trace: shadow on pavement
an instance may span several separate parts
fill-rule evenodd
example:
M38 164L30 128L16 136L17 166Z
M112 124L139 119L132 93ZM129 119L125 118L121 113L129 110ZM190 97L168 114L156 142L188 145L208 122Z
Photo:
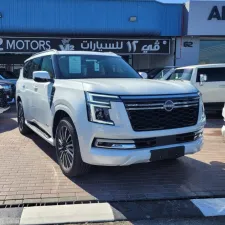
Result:
M78 200L94 200L96 199L104 201L140 200L153 199L172 199L191 198L202 197L225 196L225 163L221 162L225 160L225 153L221 157L221 161L214 161L212 157L210 164L186 156L176 160L169 160L143 164L139 164L126 167L103 167L93 166L91 172L83 177L70 179L73 182L75 188L79 188L77 195L76 194ZM33 140L38 147L53 160L57 163L54 148L48 144L36 135L34 134L28 136ZM65 178L65 180L70 178Z
M126 167L93 167L90 173L83 177L70 179L63 176L56 164L56 170L54 170L54 177L51 177L51 170L48 169L46 164L45 181L49 182L54 182L55 176L62 185L68 185L73 193L75 193L76 199L81 201L98 199L104 201L138 200L155 199L172 199L219 196L225 196L225 174L224 170L225 166L225 154L224 150L225 145L218 136L212 133L213 138L206 141L205 146L201 153L188 157L183 157L177 160L162 161L145 164L139 164ZM54 148L42 139L37 134L31 134L26 136L33 141L38 147L36 151L42 150L51 160L45 159L49 166L52 166L51 159L57 162ZM8 117L0 115L0 123L3 119L7 125L0 129L0 133L13 129L18 126L14 120L15 114L9 112ZM59 196L61 190L56 188L54 194ZM48 189L51 190L52 185ZM30 152L29 147L27 151Z

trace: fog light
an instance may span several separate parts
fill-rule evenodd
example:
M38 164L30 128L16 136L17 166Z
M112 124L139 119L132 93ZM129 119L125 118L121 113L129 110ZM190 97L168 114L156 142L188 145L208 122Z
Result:
M200 130L196 132L195 131L194 140L196 140L201 137L203 136L203 130Z
M123 141L125 142L118 140L110 140L98 139L94 142L94 146L98 148L102 148L115 149L136 149L136 145L133 143L128 143L128 141Z

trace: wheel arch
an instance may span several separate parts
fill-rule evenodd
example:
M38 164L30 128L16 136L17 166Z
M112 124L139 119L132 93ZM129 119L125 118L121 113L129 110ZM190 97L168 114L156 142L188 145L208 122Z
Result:
M52 127L52 132L53 138L55 138L56 130L59 123L61 119L65 117L69 117L73 123L74 126L74 122L72 118L73 118L72 115L72 113L69 108L68 108L64 106L59 106L61 107L57 107L57 109L54 115Z

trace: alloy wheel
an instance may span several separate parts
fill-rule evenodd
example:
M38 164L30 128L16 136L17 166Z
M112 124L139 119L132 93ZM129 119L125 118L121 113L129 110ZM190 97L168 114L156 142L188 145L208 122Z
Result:
M62 126L59 131L58 138L57 137L58 147L58 155L62 165L66 170L71 169L72 165L73 167L74 155L74 147L73 143L72 136L69 130L66 126Z
M19 105L18 110L18 121L19 129L22 130L24 125L24 119L25 121L24 117L24 114L23 109L21 105Z

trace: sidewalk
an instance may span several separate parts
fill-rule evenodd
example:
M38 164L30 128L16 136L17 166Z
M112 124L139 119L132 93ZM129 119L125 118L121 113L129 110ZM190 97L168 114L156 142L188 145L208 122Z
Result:
M9 218L16 223L13 224L28 225L56 224L73 223L98 222L106 222L138 220L147 220L167 218L171 219L186 218L201 218L210 217L225 216L225 199L200 199L182 200L160 201L146 201L124 202L98 203L76 204L48 206L38 206L19 208L12 208L0 209L0 224L8 225L7 219Z

